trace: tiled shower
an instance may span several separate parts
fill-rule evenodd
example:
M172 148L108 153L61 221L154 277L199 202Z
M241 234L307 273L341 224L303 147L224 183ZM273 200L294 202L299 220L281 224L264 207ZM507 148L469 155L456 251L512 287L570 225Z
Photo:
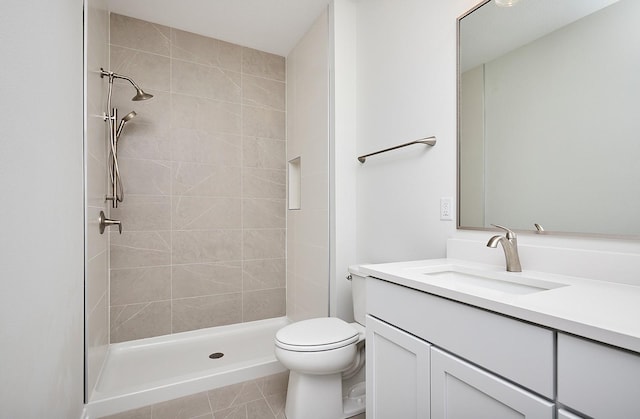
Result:
M144 102L129 101L133 93L129 86L115 85L114 102L121 117L134 109L138 114L124 129L118 145L118 159L124 184L125 198L109 215L123 222L123 234L114 229L110 233L110 339L112 343L208 327L285 316L286 247L285 180L286 176L285 59L275 55L112 13L110 20L110 49L111 71L128 75L155 98Z

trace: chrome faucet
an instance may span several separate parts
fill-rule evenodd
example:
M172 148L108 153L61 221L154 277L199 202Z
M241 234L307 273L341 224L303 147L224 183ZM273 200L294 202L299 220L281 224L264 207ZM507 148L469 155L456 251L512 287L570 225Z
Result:
M492 224L495 227L505 230L506 232L505 236L498 235L491 237L487 243L487 247L496 248L498 243L502 244L506 260L506 270L510 272L520 272L522 271L518 253L517 242L517 236L513 231L503 226Z

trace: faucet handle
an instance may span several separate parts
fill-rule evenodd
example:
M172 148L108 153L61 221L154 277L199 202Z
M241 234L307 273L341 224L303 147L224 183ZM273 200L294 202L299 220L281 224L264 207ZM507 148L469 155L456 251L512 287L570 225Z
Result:
M506 232L506 238L508 239L512 239L517 237L515 232L508 228L500 225L492 224L491 225L493 226L503 230Z
M106 217L103 211L100 211L99 219L98 220L100 232L100 235L104 233L106 227L113 225L117 225L118 227L119 233L122 234L122 224L120 220L116 220L107 218Z

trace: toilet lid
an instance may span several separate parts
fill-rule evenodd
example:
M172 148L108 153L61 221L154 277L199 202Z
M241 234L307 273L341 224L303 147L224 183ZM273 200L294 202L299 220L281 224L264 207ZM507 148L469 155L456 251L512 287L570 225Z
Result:
M358 331L353 327L339 318L330 317L328 318L318 318L297 322L280 329L276 334L276 345L287 350L308 352L313 351L321 351L339 348L345 346L350 345L358 340Z

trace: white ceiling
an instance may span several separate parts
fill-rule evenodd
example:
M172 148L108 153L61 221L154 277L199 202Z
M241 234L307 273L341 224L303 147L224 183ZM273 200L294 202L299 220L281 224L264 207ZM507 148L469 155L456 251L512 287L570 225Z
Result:
M296 44L331 0L108 0L109 10L116 13L219 39L286 57Z

